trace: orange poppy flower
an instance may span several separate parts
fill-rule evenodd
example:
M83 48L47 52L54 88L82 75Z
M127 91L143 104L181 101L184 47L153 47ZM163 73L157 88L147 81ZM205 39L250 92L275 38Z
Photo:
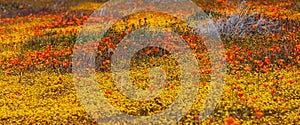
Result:
M172 85L171 84L170 89L174 89L175 87L176 86Z
M273 96L276 92L276 89L274 89L276 88L272 89L272 94Z
M224 120L226 124L227 125L229 125L233 123L234 122L234 118L230 117L229 118L225 118Z
M293 80L289 80L290 85L291 84L294 84L296 82Z
M257 29L258 25L259 24L255 24L251 27L254 29Z
M48 65L52 64L48 61L46 63L46 65L50 66Z
M236 88L239 92L242 88L239 84Z
M262 70L263 71L266 73L267 71L268 73L270 69L267 67L263 67Z
M58 60L54 60L54 64L57 66L58 64L59 66L61 62Z
M196 115L195 118L195 120L201 120L201 117L198 115Z
M272 58L276 58L276 54L272 54L271 56Z
M261 118L263 115L263 113L258 111L257 113L256 111L256 114L257 118Z
M240 92L238 93L238 97L242 98L244 95L244 93Z
M257 97L255 96L256 97L252 97L251 101L252 99L252 102L256 102L257 101Z
M266 83L265 82L262 86L265 88L267 88L269 85Z
M247 66L244 68L245 71L249 71L253 68L251 66Z
M63 67L66 68L67 68L68 64L67 62L63 62Z

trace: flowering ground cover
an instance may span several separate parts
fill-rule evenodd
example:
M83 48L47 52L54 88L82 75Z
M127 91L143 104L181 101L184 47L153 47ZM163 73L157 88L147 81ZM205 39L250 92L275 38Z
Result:
M159 113L168 108L176 98L181 87L180 79L182 74L180 66L172 54L158 47L148 47L141 50L131 59L129 72L133 85L138 88L152 92L158 86L152 86L149 81L156 78L149 77L153 67L158 67L159 71L164 74L168 81L162 83L165 87L155 99L143 101L138 101L128 98L115 87L111 67L111 50L114 50L126 35L141 27L154 26L160 26L177 32L188 44L195 54L198 63L199 71L192 74L201 78L200 82L192 83L199 85L197 97L191 109L186 111L184 117L179 120L178 124L230 124L234 125L245 124L296 124L300 122L300 80L300 17L299 2L290 0L284 1L258 1L218 0L212 1L194 0L196 4L204 10L215 23L223 43L221 47L225 48L225 53L226 60L222 60L221 63L226 63L226 79L220 99L210 115L204 119L199 113L203 107L207 94L210 89L212 68L209 54L202 37L192 33L186 23L174 17L165 14L153 12L149 13L139 13L131 15L110 26L104 38L99 41L92 42L90 46L97 45L95 70L91 71L95 74L101 92L110 104L124 113L139 116L148 116ZM0 0L1 13L0 28L0 114L0 124L95 124L104 122L101 114L90 114L86 112L77 94L77 89L73 83L79 81L89 83L92 79L72 76L75 71L71 67L89 64L73 63L74 50L89 51L75 43L84 23L89 19L90 14L101 6L104 2L90 0L78 2L70 1L52 1L43 0L39 3L32 0L26 1L20 0L4 1ZM160 38L161 42L171 40L173 38ZM119 118L116 114L112 113L112 118ZM156 124L168 123L168 121L162 121ZM105 107L99 107L99 110L105 110ZM104 123L112 124L111 120ZM148 124L147 120L142 124Z

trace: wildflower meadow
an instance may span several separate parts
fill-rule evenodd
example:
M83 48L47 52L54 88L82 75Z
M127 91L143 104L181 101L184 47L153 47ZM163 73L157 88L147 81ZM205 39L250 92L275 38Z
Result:
M194 0L190 2L205 14L205 18L215 27L212 31L201 30L206 28L206 23L202 23L203 27L197 24L199 19L193 16L193 8L184 3L180 6L173 6L172 2L176 3L181 0L172 0L155 4L155 1L140 0L130 3L123 0L80 0L0 0L0 125L15 124L140 124L198 124L235 125L274 124L287 125L300 124L300 2L296 0L247 0ZM134 11L141 9L157 10L160 6L164 10L170 9L171 14L155 11L139 12L120 17L127 12L121 10L135 7ZM151 46L141 47L146 44L137 38L142 38L156 42ZM168 111L172 112L167 115L157 116ZM116 81L123 81L124 84L116 85ZM198 34L197 31L206 34L212 34L212 36ZM188 56L184 52L192 52L192 57ZM115 23L103 23L114 19ZM131 57L127 59L125 55L133 53ZM103 26L106 32L99 31ZM102 6L107 11L100 11ZM173 15L184 15L180 18ZM148 116L155 120L147 120ZM181 45L178 41L185 41ZM102 100L98 102L98 95ZM187 16L187 20L181 19Z

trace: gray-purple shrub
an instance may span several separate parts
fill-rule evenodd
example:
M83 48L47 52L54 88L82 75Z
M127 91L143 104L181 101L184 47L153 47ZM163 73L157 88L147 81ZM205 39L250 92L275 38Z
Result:
M250 13L248 12L250 8L249 6L246 6L247 1L243 1L239 6L239 13L237 14L232 14L231 16L227 17L227 15L223 15L223 21L221 17L216 23L216 25L220 33L226 37L228 39L230 36L236 38L252 35L262 34L267 35L280 32L282 28L281 24L277 21L268 18L264 15L259 13L259 12ZM254 25L257 25L257 28L253 28Z

